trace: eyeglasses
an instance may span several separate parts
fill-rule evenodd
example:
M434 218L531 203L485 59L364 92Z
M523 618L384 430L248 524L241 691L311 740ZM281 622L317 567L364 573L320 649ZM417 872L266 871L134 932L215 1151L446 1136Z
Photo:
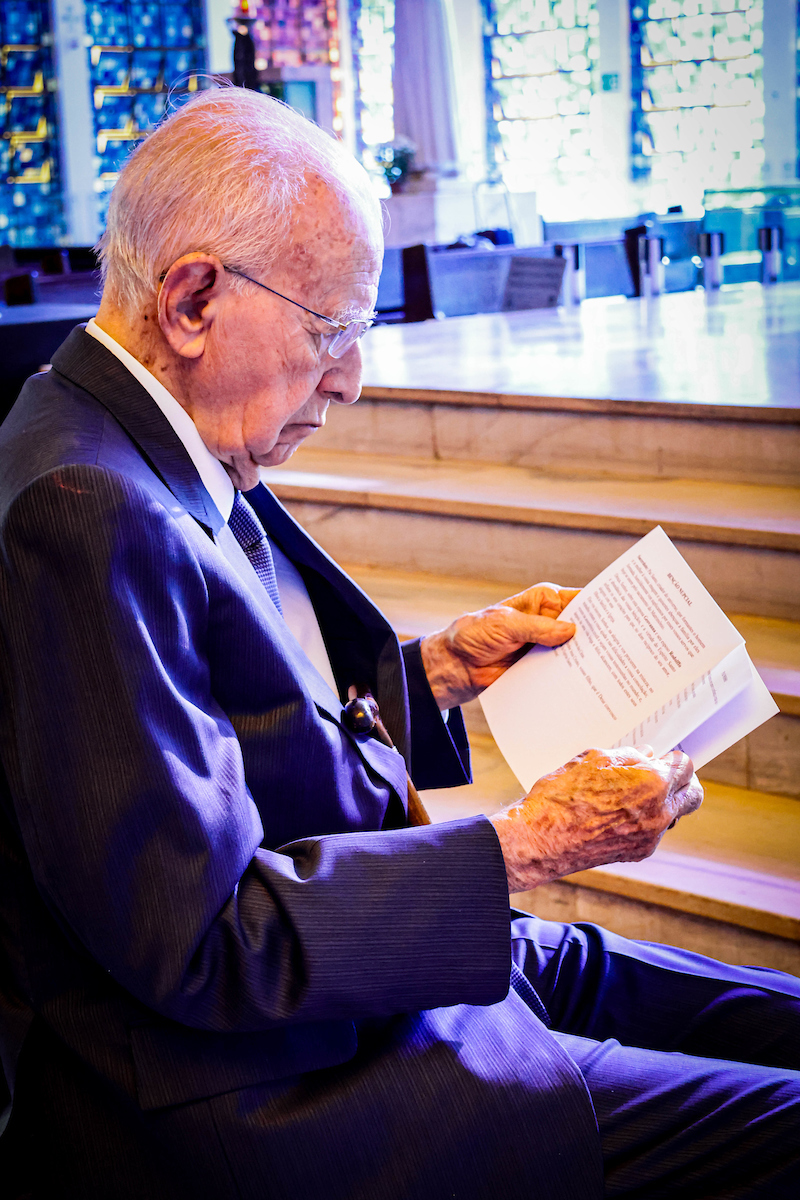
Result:
M225 265L224 270L241 277L316 317L330 327L333 332L322 335L324 349L330 358L338 359L344 356L348 351L374 323L374 314L343 323L317 312L282 294L238 270Z

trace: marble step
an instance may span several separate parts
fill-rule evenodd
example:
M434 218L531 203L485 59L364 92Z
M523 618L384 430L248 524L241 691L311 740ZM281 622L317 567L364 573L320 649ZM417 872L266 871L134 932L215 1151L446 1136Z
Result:
M315 448L384 455L390 447L395 454L444 461L474 461L524 467L555 474L667 479L682 478L789 486L800 486L800 411L791 408L589 399L408 387L366 386L356 407L347 410L332 406L325 427L315 435Z
M428 460L324 451L309 447L300 450L287 467L265 472L265 481L334 558L368 565L504 581L548 578L583 585L656 524L661 524L721 605L732 611L800 620L800 489L691 480L564 479L522 468L475 463L444 463Z
M600 299L569 308L482 314L375 328L363 340L364 407L330 415L329 447L444 459L463 459L525 465L552 472L695 478L796 485L800 468L798 283L773 287L725 287L719 292L687 292L640 300Z
M564 921L593 921L629 937L676 945L733 963L775 967L800 975L800 800L705 781L706 798L700 809L666 833L656 853L644 862L615 864L586 870L512 898L513 905L546 919ZM493 811L520 797L521 790L490 737L472 735L474 783L465 787L424 792L423 798L434 822Z
M703 768L703 779L800 798L800 622L733 613L728 614L746 641L749 653L779 707L780 713ZM518 589L512 580L505 585L479 580L382 569L347 562L346 569L381 608L402 638L422 636L446 625L459 613L479 609ZM466 717L471 736L486 737L490 735L478 702L466 706Z

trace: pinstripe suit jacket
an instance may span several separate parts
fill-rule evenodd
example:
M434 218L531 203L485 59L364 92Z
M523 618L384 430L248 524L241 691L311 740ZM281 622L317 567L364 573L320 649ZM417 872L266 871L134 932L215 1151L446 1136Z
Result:
M4 1148L20 1166L46 1113L62 1159L64 1196L124 1195L121 1175L108 1185L109 1162L129 1164L140 1196L178 1195L172 1151L160 1163L146 1115L346 1063L357 1054L363 1023L453 1004L494 1005L506 995L509 976L509 914L502 859L494 830L482 819L404 830L407 764L421 787L465 780L466 747L459 715L444 727L425 682L417 646L401 651L384 618L263 487L248 496L273 537L299 567L316 609L341 695L353 681L372 687L399 752L343 728L341 705L291 637L200 482L186 451L150 397L107 350L77 328L54 358L52 372L29 381L0 433L0 618L2 625L0 744L5 781L0 818L0 926L5 958L0 1013L5 1068L18 1085Z

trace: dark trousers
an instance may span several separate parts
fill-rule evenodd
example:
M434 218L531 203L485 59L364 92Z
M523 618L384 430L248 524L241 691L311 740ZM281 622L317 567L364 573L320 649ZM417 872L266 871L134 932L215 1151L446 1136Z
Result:
M546 1004L558 1040L580 1069L591 1094L601 1133L607 1196L641 1200L677 1197L681 1200L743 1199L796 1200L800 1195L800 979L763 968L728 966L689 952L655 944L630 941L592 925L566 925L519 914L512 925L513 955Z
M590 925L561 925L520 914L512 923L512 953L548 1007L556 1033L547 1033L516 993L490 1007L460 1006L360 1023L358 1054L341 1066L146 1112L73 1055L42 1026L22 1052L14 1114L0 1145L0 1195L26 1200L247 1200L601 1200L602 1196L631 1200L797 1200L800 1195L800 980L773 971L727 966L685 951L624 939Z

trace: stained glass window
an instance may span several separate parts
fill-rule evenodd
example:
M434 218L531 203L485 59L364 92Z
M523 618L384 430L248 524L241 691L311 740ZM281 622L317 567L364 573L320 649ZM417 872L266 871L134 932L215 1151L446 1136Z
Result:
M350 5L354 72L356 77L356 142L358 151L368 169L380 173L369 148L393 141L394 133L392 75L394 58L394 30L395 0L352 0Z
M592 164L591 100L597 88L598 18L596 0L483 0L485 17L484 47L486 64L488 158L490 174L516 186L570 188L589 175Z
M631 0L632 100L632 170L635 179L650 182L653 196L660 190L663 199L700 200L703 188L743 187L758 184L763 161L764 111L762 72L762 0Z
M4 187L0 191L0 243L28 246L57 244L64 233L57 139L58 129L49 5L46 0L3 0L0 10L0 170Z
M251 31L256 50L255 67L260 74L260 87L263 92L276 96L311 119L327 126L328 114L319 111L317 91L318 75L316 81L307 68L329 68L331 104L330 124L338 134L343 128L338 13L334 0L272 0L268 3L249 0L246 8L253 20Z
M101 221L105 219L108 199L122 164L133 146L163 115L168 98L172 106L180 103L198 89L197 75L205 70L205 38L202 0L87 0L86 11L96 147L97 188Z
M257 18L252 32L257 51L256 68L262 70L272 67L298 67L311 64L319 65L338 62L337 19L336 5L325 0L272 0L268 3L260 3L256 0L250 0L249 13Z

